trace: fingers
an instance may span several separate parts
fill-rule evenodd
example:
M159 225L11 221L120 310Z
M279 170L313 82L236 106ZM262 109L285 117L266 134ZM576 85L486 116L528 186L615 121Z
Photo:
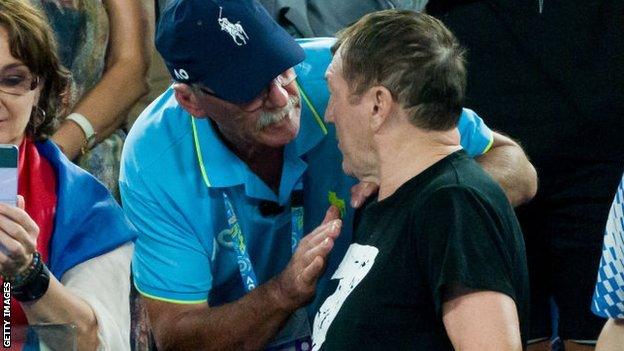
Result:
M323 224L329 223L331 221L336 219L340 219L341 216L340 211L338 207L331 205L326 212L325 218L324 219L322 223Z
M38 234L39 229L36 223L32 219L22 208L16 207L12 207L4 204L0 204L0 215L1 215L21 226L30 234ZM19 196L17 201L20 201L21 196Z
M17 207L23 210L25 210L25 201L22 195L17 195Z
M320 276L323 270L324 266L324 259L318 256L302 271L299 277L304 284L309 285L314 285L316 281Z
M323 240L327 237L329 237L333 239L337 238L340 232L342 224L342 220L334 220L318 227L304 239L309 248L317 245Z
M377 192L379 187L378 184L372 182L362 181L351 188L351 201L350 203L353 208L359 208L366 200L369 197Z
M328 237L325 238L325 239L304 253L304 262L308 264L313 261L315 257L319 257L323 258L327 256L333 247L334 240Z
M285 270L279 275L277 280L282 292L280 294L286 297L287 305L299 307L308 302L314 294L315 286L316 281L324 270L326 258L334 245L334 240L339 236L342 221L338 219L334 219L327 223L320 226L301 240L296 251Z
M325 260L332 248L333 248L334 242L331 238L327 237L319 244L305 254L310 263L305 267L300 275L300 279L307 285L314 285L322 273L325 267Z
M4 237L12 239L18 243L23 247L23 253L28 254L32 254L36 249L36 240L39 232L39 228L36 224L24 210L20 208L7 206L0 204L0 238ZM11 242L3 242L7 245L3 248L16 254L15 248L11 246ZM1 247L0 251L5 251ZM23 206L23 197L21 200ZM6 254L10 257L13 255ZM20 201L18 196L18 202ZM23 254L17 254L20 256Z
M319 241L308 250L303 253L302 261L303 265L303 270L300 275L303 282L308 285L313 285L321 274L324 268L326 258L331 251L334 245L334 238L327 236L323 237L319 236L323 239ZM335 231L339 233L339 230Z

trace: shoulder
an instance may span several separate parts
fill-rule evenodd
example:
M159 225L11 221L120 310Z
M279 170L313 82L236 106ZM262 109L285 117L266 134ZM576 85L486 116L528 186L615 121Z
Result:
M436 210L436 208L454 206L460 211L469 205L483 207L490 207L509 206L502 190L497 184L478 164L475 160L467 156L465 152L461 151L450 155L433 166L428 183L422 188L418 203L424 212Z
M106 188L92 175L77 165L70 161L52 141L48 140L37 144L37 148L39 152L50 164L54 170L56 175L59 189L57 191L62 193L67 192L73 193L78 189L85 191L94 192L101 196L112 198Z
M456 175L457 184L475 194L484 201L488 202L500 209L512 209L508 199L499 184L472 158L465 156L464 157L453 160L452 164Z
M463 151L458 151L448 156L431 167L433 170L430 180L426 187L426 195L451 195L472 194L477 197L496 202L502 201L507 202L507 199L502 189L483 169L474 159L470 157ZM428 196L424 196L421 198L428 198Z
M189 145L180 145L185 142L190 145L192 141L190 137L192 134L190 114L179 105L175 98L173 89L169 87L166 91L150 104L141 114L133 125L125 142L122 154L121 171L120 177L123 182L128 175L139 173L152 172L163 166L175 161L176 157L180 155L179 149Z
M104 186L91 175L68 160L51 141L36 144L40 154L49 161L54 170L57 177L57 204L55 216L55 225L51 249L50 268L55 275L60 276L68 269L83 261L109 251L135 238L137 234L119 205Z

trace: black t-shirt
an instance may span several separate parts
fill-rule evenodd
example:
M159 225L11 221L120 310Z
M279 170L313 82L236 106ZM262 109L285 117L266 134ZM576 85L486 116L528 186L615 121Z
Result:
M448 156L401 186L393 195L379 202L373 202L365 208L356 229L353 243L324 291L320 292L323 303L314 320L313 335L315 349L338 350L452 350L441 317L443 298L449 286L458 285L480 290L498 291L511 297L516 304L524 342L528 309L528 279L523 237L513 211L500 187L470 158L462 150Z

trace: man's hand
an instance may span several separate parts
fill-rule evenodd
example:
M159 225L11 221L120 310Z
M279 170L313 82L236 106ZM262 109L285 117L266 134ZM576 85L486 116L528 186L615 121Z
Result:
M293 312L304 305L313 297L317 280L325 266L325 260L339 234L341 226L339 209L332 206L328 210L322 224L302 239L287 267L277 276L235 301L218 306L210 306L206 303L186 304L167 302L144 297L154 334L159 350L262 350L275 336Z
M356 209L360 207L369 197L378 192L379 188L378 183L366 181L361 181L357 184L351 188L351 203L350 201L351 207Z
M339 235L342 223L340 219L340 211L332 205L327 211L325 218L322 224L302 239L289 263L283 272L276 278L278 299L286 309L293 310L302 306L309 302L315 294L316 283L325 268L326 258L333 247L334 241Z

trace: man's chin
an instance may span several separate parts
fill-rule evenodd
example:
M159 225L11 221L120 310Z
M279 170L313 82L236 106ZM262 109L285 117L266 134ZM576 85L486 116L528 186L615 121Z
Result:
M357 176L353 171L351 167L343 160L342 165L342 169L345 174L352 177L356 177L357 179Z
M293 127L286 129L281 129L276 131L268 130L262 130L262 143L267 146L272 147L281 147L293 141L296 137L299 131L299 127Z

